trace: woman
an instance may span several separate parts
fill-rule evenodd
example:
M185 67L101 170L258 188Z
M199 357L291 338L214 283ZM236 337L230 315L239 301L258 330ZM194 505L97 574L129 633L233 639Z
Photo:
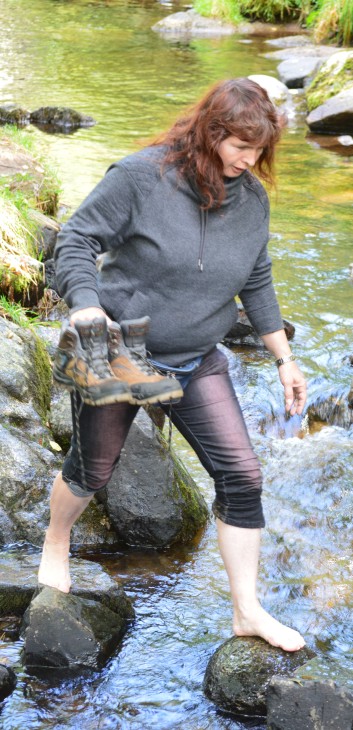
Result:
M119 342L113 347L114 321L122 323L126 344L133 346L134 325L152 321L148 332L144 323L140 332L153 359L163 366L175 369L191 361L193 370L184 384L184 395L171 407L172 420L196 452L215 483L216 496L213 508L216 518L220 550L229 579L234 609L233 631L237 636L258 635L273 645L295 652L306 643L299 633L281 624L262 608L256 596L256 587L261 527L265 526L261 503L261 474L227 370L227 359L216 346L237 318L234 296L238 294L253 325L275 359L284 389L286 411L301 414L305 401L305 381L291 353L271 280L271 265L267 251L269 212L267 195L257 176L271 183L275 145L280 137L282 122L264 90L250 79L240 78L218 83L183 117L154 144L114 164L63 229L56 248L57 276L62 295L71 309L71 328L85 344L92 322L96 317L104 337L107 324L109 357L117 383L119 379ZM68 561L70 529L98 489L106 486L140 402L129 394L123 393L119 402L93 407L84 402L70 453L54 484L51 500L51 519L44 546L39 581L67 592L70 588ZM96 256L105 253L97 276ZM77 449L78 434L82 442Z

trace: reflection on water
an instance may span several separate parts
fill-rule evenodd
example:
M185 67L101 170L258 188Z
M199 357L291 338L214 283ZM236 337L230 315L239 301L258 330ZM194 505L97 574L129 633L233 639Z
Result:
M166 127L184 106L194 101L209 84L221 78L256 73L276 74L275 62L259 55L265 48L263 40L232 37L221 39L167 40L150 31L152 25L171 10L167 5L146 0L0 0L0 85L2 102L14 102L31 110L46 105L70 106L97 119L97 126L67 135L49 136L31 127L30 132L44 144L63 181L63 201L75 207L101 177L108 165ZM124 640L122 650L102 673L58 684L29 677L20 669L17 691L4 703L1 718L3 730L84 728L90 730L107 728L208 730L262 728L264 723L245 723L222 715L202 694L202 680L207 661L218 645L230 636L231 612L227 583L217 547L213 521L191 546L155 552L130 551L98 557L110 573L122 581L135 606L137 619ZM352 659L352 541L350 525L353 509L353 433L352 428L328 427L319 421L304 429L301 418L286 419L283 412L283 394L271 357L250 349L228 352L232 375L264 472L267 528L264 534L259 592L266 608L304 633L310 646L323 656L335 658L349 669ZM277 290L284 316L296 325L293 348L311 384L310 398L345 393L352 376L352 288L348 274L352 257L352 157L315 144L307 136L302 99L294 93L292 118L280 149L278 164L278 191L272 195L271 249ZM213 487L188 445L175 433L175 445L211 505ZM0 642L0 656L19 666L21 642L10 642L9 627L4 628Z

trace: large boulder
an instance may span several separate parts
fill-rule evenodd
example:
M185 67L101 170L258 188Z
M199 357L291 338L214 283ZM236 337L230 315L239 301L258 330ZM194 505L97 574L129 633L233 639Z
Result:
M322 62L322 60L315 57L302 58L296 55L294 58L288 59L281 62L277 68L280 79L288 88L303 88L315 74Z
M333 54L320 68L313 81L306 89L306 95L309 112L306 122L312 131L333 134L351 134L353 127L353 51L340 51Z
M196 484L186 471L177 457L168 447L163 437L144 410L141 409L131 428L118 464L102 498L106 506L109 517L121 540L131 545L162 547L178 542L188 542L206 522L208 517L207 506Z
M269 96L273 104L280 106L287 103L290 98L290 93L286 85L279 80L271 76L266 75L262 74L256 74L254 75L250 75L248 78L259 84L263 88L265 89Z
M115 612L110 608L97 601L63 593L56 589L44 587L32 601L24 616L22 629L24 641L23 656L25 667L32 672L45 669L66 670L96 669L102 667L106 661L118 647L127 628L127 617Z
M251 637L246 638L232 637L220 646L210 659L206 671L203 685L205 693L220 709L236 714L255 715L264 715L266 711L266 694L271 678L278 674L285 676L291 675L295 669L303 664L313 657L314 653L306 647L294 653L290 653L269 645L259 638Z
M310 129L316 132L330 134L352 134L353 130L353 88L347 89L332 97L328 101L314 109L307 117L306 121Z

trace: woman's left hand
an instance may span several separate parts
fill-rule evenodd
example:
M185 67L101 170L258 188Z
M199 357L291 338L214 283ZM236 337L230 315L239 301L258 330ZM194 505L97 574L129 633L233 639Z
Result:
M281 364L278 369L281 382L284 388L285 402L285 409L290 415L301 414L303 410L306 400L306 379L294 361Z

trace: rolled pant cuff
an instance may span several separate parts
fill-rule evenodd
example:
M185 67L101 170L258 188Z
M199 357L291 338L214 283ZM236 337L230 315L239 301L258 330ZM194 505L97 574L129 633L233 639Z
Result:
M227 524L236 527L250 529L259 529L265 527L265 521L263 517L262 517L257 520L249 520L233 517L227 515L214 505L212 507L212 511L215 517L225 524Z
M75 497L85 498L89 496L92 496L100 491L106 487L104 486L97 489L92 489L83 487L75 482L72 481L66 477L62 474L63 481L65 482L72 493Z

